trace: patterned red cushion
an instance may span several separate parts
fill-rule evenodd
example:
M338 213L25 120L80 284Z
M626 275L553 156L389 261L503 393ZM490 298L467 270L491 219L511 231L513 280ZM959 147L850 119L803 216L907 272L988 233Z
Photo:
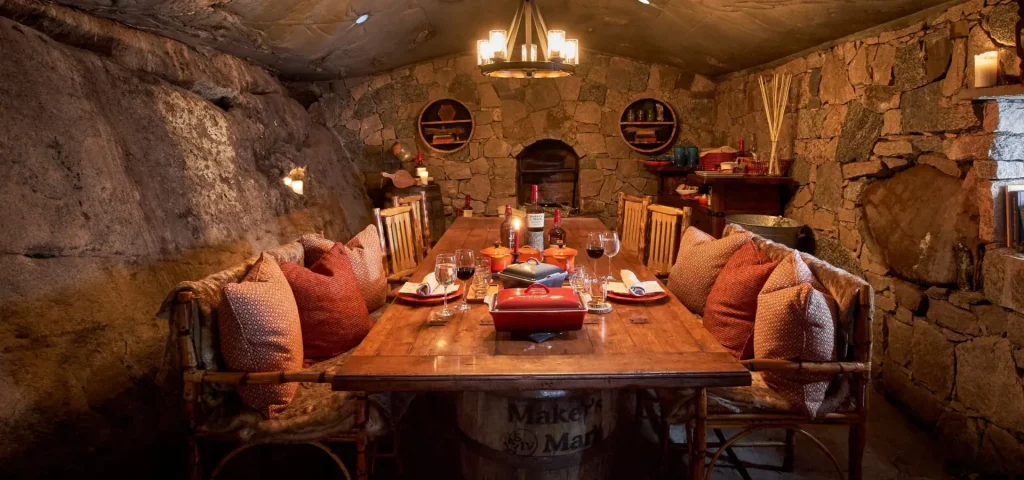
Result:
M670 272L668 288L692 313L704 314L706 300L719 274L733 254L750 239L750 233L717 239L695 227L689 227L684 233L680 243L677 259Z
M813 275L797 251L781 262L769 278L759 296L754 331L754 352L756 358L781 359L796 361L836 361L835 316L831 298L817 288ZM766 372L764 376L767 384L805 414L815 417L825 413L822 406L831 376L816 374L801 374Z
M359 344L369 331L372 325L349 259L345 253L345 245L337 244L308 269L294 264L285 264L281 267L290 285L298 307L302 333L304 351L307 358L329 358L340 354Z
M224 290L224 299L218 307L218 322L222 355L228 368L235 371L252 372L265 372L301 369L303 362L303 345L299 315L294 296L281 269L272 256L263 254L240 283L225 285ZM244 404L270 417L291 402L298 384L240 386L238 390Z
M375 225L370 225L350 240L346 245L346 254L352 263L352 267L358 281L360 290L368 310L372 312L384 306L387 301L387 277L383 263L384 253L380 246L380 239ZM336 243L318 234L306 234L300 237L300 242L303 246L306 266L312 266L324 254L332 249Z
M352 262L352 267L358 280L361 293L369 311L374 311L386 305L388 292L387 283L387 278L383 263L384 253L380 245L380 238L375 226L370 225L346 244L346 253Z
M306 267L310 267L317 263L321 256L325 254L333 248L336 242L327 239L321 234L305 234L301 236L299 241L303 247L304 253L304 263Z
M754 242L748 242L733 254L717 278L707 298L704 314L704 326L738 359L746 359L753 358L753 333L759 293L777 265L764 255Z

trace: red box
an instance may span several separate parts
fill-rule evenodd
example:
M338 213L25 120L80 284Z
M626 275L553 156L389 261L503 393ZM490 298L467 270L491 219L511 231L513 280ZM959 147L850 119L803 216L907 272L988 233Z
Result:
M582 328L587 309L573 288L549 288L541 284L534 284L526 288L510 288L499 291L492 303L489 311L493 319L496 331L528 333L535 332L558 332L578 330Z
M737 154L735 153L720 153L708 153L700 157L700 165L703 170L719 170L719 164L726 162L731 162L735 161Z

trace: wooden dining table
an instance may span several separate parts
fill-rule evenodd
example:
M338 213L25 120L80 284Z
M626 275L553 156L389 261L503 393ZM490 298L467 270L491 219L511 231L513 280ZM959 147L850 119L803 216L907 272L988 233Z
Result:
M694 458L704 460L705 448L706 387L750 386L751 375L702 325L700 321L671 294L665 299L649 303L613 303L613 312L601 315L588 314L582 330L563 333L540 344L495 330L486 304L476 304L468 311L458 313L443 325L428 325L428 319L441 305L421 306L398 301L391 305L348 359L334 374L333 389L366 392L389 391L467 391L640 389L653 388L694 388L698 390ZM501 218L465 217L456 219L411 277L415 283L433 270L436 254L469 248L477 252L498 240ZM632 270L641 281L656 279L635 254L623 251L609 260L608 256L596 261L600 273ZM567 245L582 251L589 232L608 230L597 218L573 217L561 221L567 233ZM590 259L581 254L576 260L593 270ZM693 468L696 479L702 476L703 468Z

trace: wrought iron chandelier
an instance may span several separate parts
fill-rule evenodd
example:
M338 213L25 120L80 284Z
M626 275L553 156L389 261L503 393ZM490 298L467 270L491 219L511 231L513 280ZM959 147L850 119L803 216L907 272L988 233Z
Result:
M514 16L509 30L490 30L488 39L477 41L478 64L483 74L491 77L506 78L555 78L573 75L579 62L579 42L575 39L566 39L565 30L548 30L540 11L535 6L533 0L522 0L521 4ZM515 49L520 26L524 26L525 38L519 49ZM518 53L518 59L511 58L514 53ZM538 44L532 42L535 33Z

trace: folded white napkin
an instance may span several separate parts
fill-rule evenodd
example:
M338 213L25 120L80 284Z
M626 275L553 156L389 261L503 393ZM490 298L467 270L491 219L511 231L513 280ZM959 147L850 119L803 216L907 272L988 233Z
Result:
M657 281L649 281L641 282L634 273L628 270L622 270L620 273L623 282L612 282L608 284L608 291L618 294L625 295L643 296L651 294L660 293L664 291Z
M425 276L422 282L418 283L412 282L408 282L403 285L398 293L405 294L422 296L443 295L450 294L458 289L458 284L453 284L442 289L435 277L434 273L431 272Z

